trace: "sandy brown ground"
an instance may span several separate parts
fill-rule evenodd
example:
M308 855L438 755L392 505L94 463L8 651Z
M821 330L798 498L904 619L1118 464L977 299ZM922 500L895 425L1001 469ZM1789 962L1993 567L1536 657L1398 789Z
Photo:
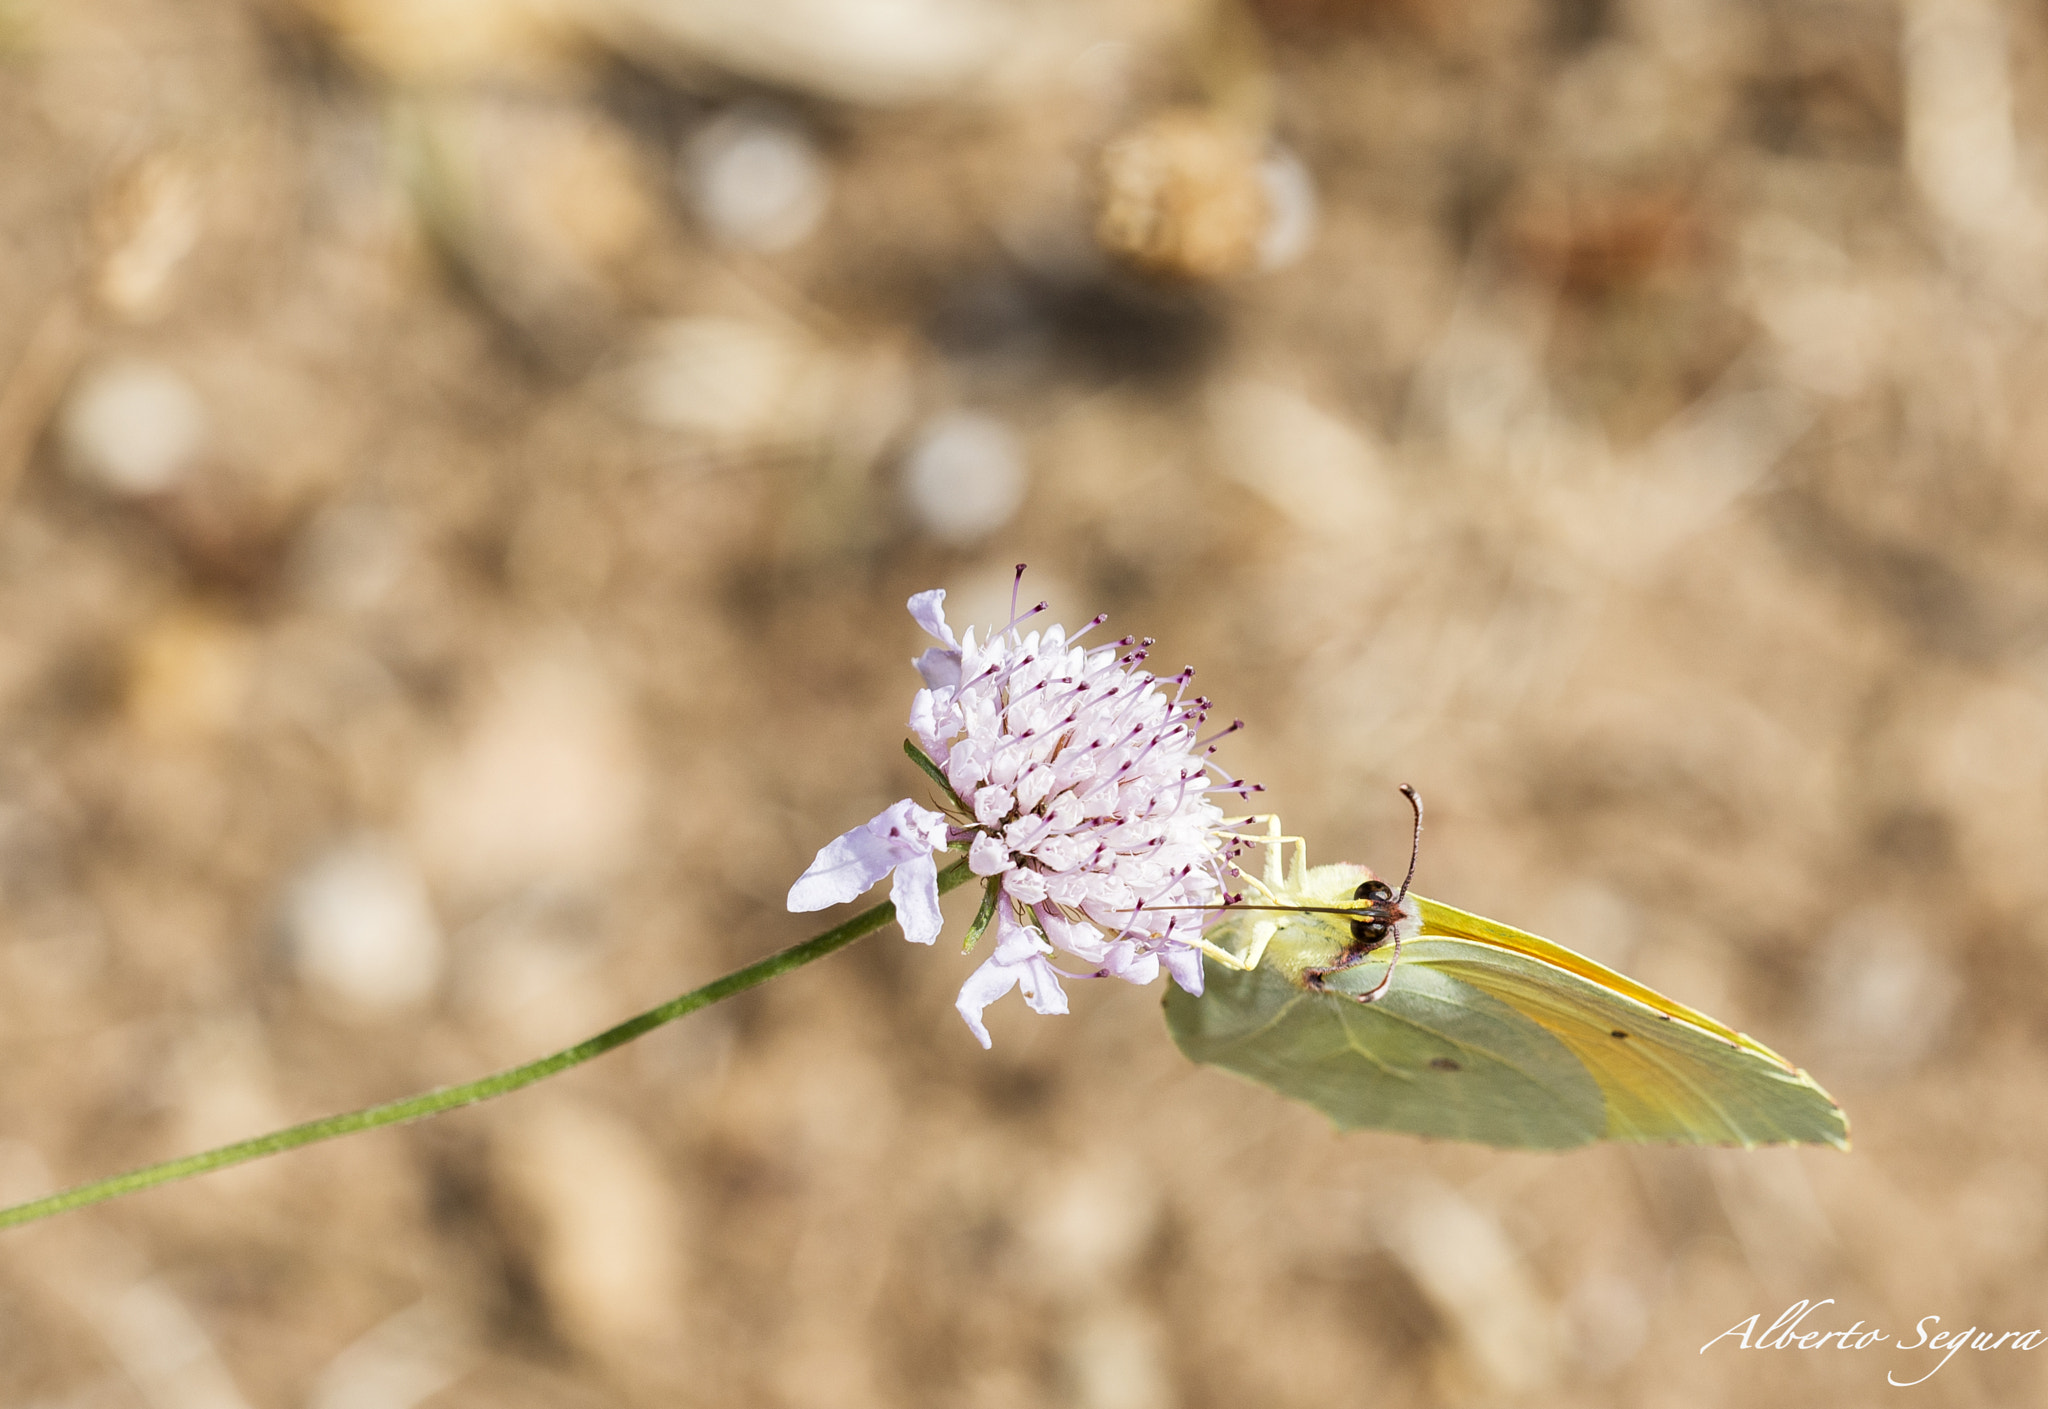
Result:
M11 1197L515 1063L814 931L780 901L816 846L919 785L897 750L920 641L901 603L929 585L985 617L1018 561L1070 625L1104 609L1250 726L1225 755L1326 858L1399 865L1408 780L1430 803L1421 889L1574 944L1758 1036L1816 1073L1854 1117L1856 1152L1620 1149L1543 1157L1331 1132L1317 1115L1177 1056L1148 990L1078 984L1065 1019L1000 1005L984 1055L950 1009L971 960L882 937L528 1094L0 1235L0 1405L60 1409L754 1406L1852 1405L2038 1403L2048 1354L1966 1351L1914 1391L1928 1353L1698 1349L1749 1314L1832 1297L1808 1328L2048 1327L2048 1028L2041 1017L2048 843L2048 123L2041 14L1987 0L1712 5L1684 0L1269 0L1218 20L1179 0L911 7L903 34L961 43L836 49L831 14L880 27L888 5L11 0L0 28L0 1191ZM1195 102L1262 124L1313 174L1321 213L1297 263L1180 288L1119 275L1088 247L1091 154L1168 104ZM780 251L721 242L675 175L704 131L736 111L804 133L830 186L822 222ZM903 469L936 415L994 415L1023 447L1022 508L992 528L947 529Z

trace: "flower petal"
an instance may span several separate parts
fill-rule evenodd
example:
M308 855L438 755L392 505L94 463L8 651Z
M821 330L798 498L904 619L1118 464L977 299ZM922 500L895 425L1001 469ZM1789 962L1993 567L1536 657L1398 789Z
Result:
M931 589L914 595L908 600L907 608L919 625L948 649L957 652L960 644L946 621L942 603L947 594L945 589Z
M1050 942L1057 948L1073 955L1088 964L1101 965L1105 963L1116 946L1102 931L1089 924L1069 919L1049 909L1039 913L1039 920Z
M787 908L793 912L812 911L853 900L884 877L903 859L888 843L876 837L865 824L841 835L820 850L812 863L792 886L787 899Z
M962 986L956 999L956 1009L985 1050L992 1047L992 1039L982 1019L982 1012L1016 985L1020 976L1017 966L1002 963L993 956L975 970Z
M917 691L913 699L908 725L928 755L943 768L945 761L945 734L942 729L937 701L933 691L928 688Z
M1004 890L1017 905L1031 906L1047 899L1047 888L1045 878L1037 871L1021 867L1009 869L1004 875Z
M999 898L996 925L998 940L994 953L965 981L956 1000L956 1008L985 1048L993 1045L980 1016L988 1005L1022 983L1027 1003L1040 1014L1065 1014L1068 1010L1066 996L1059 983L1057 972L1046 958L1052 947L1040 931L1021 921L1007 894Z
M1160 960L1157 954L1139 952L1133 943L1125 941L1111 947L1101 971L1101 976L1114 977L1139 986L1149 985L1158 977Z
M910 942L928 945L934 943L942 928L942 916L939 906L936 863L932 853L928 850L901 862L896 867L891 892L897 919Z
M931 647L913 659L913 664L930 689L956 688L961 680L960 652Z
M1058 980L1057 971L1043 956L1035 956L1018 967L1023 971L1020 982L1027 1004L1040 1015L1065 1015L1068 1011L1068 1000Z
M978 833L970 846L969 855L970 868L976 875L991 876L1007 871L1011 866L1010 854L999 841L985 833Z
M904 798L862 826L854 828L826 845L790 890L786 908L796 912L817 910L855 899L903 862L928 853L944 842L946 824L943 815L918 806L914 801Z
M972 802L977 822L984 828L993 827L1004 820L1016 805L1016 800L1008 790L998 787L982 787L973 797Z
M1056 779L1054 769L1043 765L1034 765L1026 769L1017 783L1017 804L1020 809L1027 812L1034 810L1048 796Z
M957 688L961 678L961 647L945 619L942 603L946 594L944 589L932 589L909 598L908 609L920 626L943 644L938 647L929 648L913 661L914 666L930 688Z

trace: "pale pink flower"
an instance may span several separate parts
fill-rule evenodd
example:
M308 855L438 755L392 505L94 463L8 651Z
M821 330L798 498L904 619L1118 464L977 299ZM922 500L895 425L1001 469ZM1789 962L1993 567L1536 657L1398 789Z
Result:
M999 879L994 951L961 988L956 1007L985 1048L990 1042L982 1011L1015 986L1040 1014L1067 1011L1054 952L1069 954L1089 968L1065 977L1114 977L1147 985L1164 969L1189 993L1202 992L1200 936L1209 911L1225 902L1224 874L1240 845L1210 794L1255 790L1214 771L1214 742L1197 737L1210 702L1186 696L1192 670L1161 680L1140 669L1152 642L1128 638L1090 651L1074 642L1105 619L1099 616L1071 638L1057 625L1026 633L1018 620L978 641L973 628L957 639L942 613L942 589L910 598L912 617L939 642L913 662L926 684L913 699L908 723L918 744L953 790L938 813L906 799L828 845L790 891L790 910L813 910L852 899L893 871L892 893L907 939L930 944L940 932L934 850L963 847L974 874Z

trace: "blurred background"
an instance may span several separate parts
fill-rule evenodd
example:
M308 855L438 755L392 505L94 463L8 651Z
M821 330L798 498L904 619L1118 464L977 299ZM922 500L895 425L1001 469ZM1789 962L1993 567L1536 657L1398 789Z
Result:
M1852 1113L1856 1153L1600 1149L1554 1158L1332 1133L1316 1114L1177 1056L1147 990L1078 984L1068 1018L1000 1005L984 1055L950 1009L971 960L885 935L527 1094L0 1235L0 1404L50 1409L677 1405L1132 1409L1370 1404L1864 1404L1933 1357L1698 1348L1750 1314L1833 1296L1811 1328L2044 1324L2048 901L2048 22L1987 0L5 0L0 25L0 1187L6 1199L520 1062L817 930L781 900L818 845L922 785L898 751L921 638L902 602L943 585L957 623L1005 614L1012 563L1071 626L1102 609L1249 726L1224 755L1325 859L1402 863L1410 781L1430 804L1419 888L1581 948L1758 1036L1812 1071ZM1964 1354L1912 1393L1925 1404L2025 1403L2048 1359Z

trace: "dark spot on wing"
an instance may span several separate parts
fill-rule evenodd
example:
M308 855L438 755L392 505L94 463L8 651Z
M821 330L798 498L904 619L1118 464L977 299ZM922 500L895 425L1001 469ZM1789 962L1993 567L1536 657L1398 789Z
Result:
M1443 1071L1458 1071L1462 1069L1459 1063L1451 1058L1443 1057L1432 1058L1428 1065L1433 1069Z
M1611 1031L1611 1036L1618 1039L1626 1038L1629 1034L1622 1030L1617 1029Z

